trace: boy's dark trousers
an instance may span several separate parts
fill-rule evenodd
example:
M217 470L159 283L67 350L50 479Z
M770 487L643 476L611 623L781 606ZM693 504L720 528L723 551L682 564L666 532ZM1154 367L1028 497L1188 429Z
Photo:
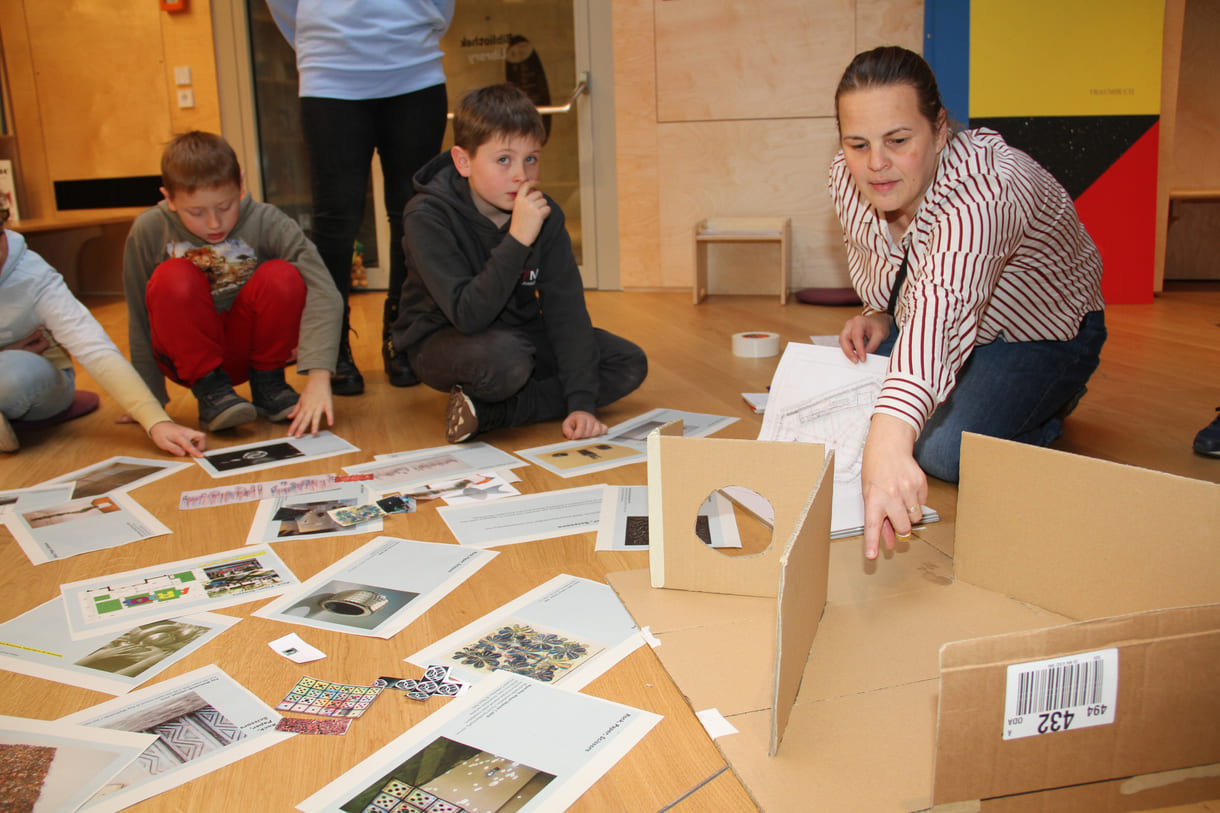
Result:
M496 403L514 399L510 425L515 426L565 418L569 410L554 351L543 331L506 328L492 328L477 334L465 335L450 326L434 332L408 350L411 367L425 384L445 393L459 383L466 393L479 400ZM601 408L637 389L647 375L647 361L643 350L633 343L606 331L593 328L598 358L596 407Z

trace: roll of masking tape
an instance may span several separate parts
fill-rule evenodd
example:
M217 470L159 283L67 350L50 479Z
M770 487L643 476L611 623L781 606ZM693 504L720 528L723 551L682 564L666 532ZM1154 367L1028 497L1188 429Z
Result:
M732 336L732 349L735 356L748 358L761 358L774 356L778 354L780 337L776 333L756 331L737 333Z

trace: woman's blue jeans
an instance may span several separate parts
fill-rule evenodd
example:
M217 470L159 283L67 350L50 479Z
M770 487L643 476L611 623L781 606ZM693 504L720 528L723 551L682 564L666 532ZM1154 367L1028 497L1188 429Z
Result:
M914 457L928 475L950 482L958 482L961 434L969 432L1047 447L1063 433L1063 421L1085 393L1087 382L1099 364L1100 352L1106 338L1103 311L1086 313L1076 338L1066 341L1011 342L1000 338L975 348L958 375L955 388L929 419L914 447ZM898 335L894 329L876 352L888 356Z

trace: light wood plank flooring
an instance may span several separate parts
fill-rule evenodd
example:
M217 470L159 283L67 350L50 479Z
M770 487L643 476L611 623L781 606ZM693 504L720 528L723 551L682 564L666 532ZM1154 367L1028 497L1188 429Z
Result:
M1069 420L1061 449L1220 483L1220 461L1194 455L1189 448L1195 433L1211 420L1220 401L1220 284L1173 288L1148 306L1116 306L1108 310L1110 338L1087 397ZM766 388L778 359L739 359L729 352L732 332L770 329L793 341L836 332L851 310L776 303L773 297L716 297L697 307L684 292L591 292L587 298L595 324L638 341L650 355L650 376L641 389L603 413L610 425L659 406L740 417L722 436L754 438L762 421L745 407L739 393ZM588 535L502 548L502 555L416 623L387 643L304 630L306 638L330 656L303 669L271 653L265 643L291 630L274 622L251 617L168 673L174 675L214 661L273 705L302 673L338 681L402 673L402 657L561 572L602 580L605 573L648 566L645 553L595 553ZM750 801L720 755L650 651L638 651L588 689L593 693L665 714L665 721L575 805L578 811L656 811L698 787L676 811L734 811L752 809ZM357 723L346 737L299 737L132 809L154 811L286 810L436 708L392 698ZM0 531L0 589L9 599L2 620L55 596L61 582L241 546L255 511L253 503L184 513L176 509L179 492L216 484L202 472L193 468L134 491L135 498L173 529L173 535L32 568L7 531ZM353 295L357 359L366 375L367 392L359 398L338 398L335 431L364 451L311 465L287 466L233 480L256 481L332 471L379 453L441 445L445 395L422 387L395 390L385 381L377 349L382 294ZM0 483L9 488L31 485L113 455L157 456L138 428L114 424L120 409L105 395L97 413L53 429L22 433L23 451L0 459ZM103 701L104 695L2 672L0 676L0 714L53 718ZM365 536L286 543L277 547L298 576L306 578L366 541ZM534 467L520 468L526 493L596 483L643 484L643 464L564 481ZM431 510L387 519L384 534L448 542L450 532ZM486 438L507 451L562 440L557 423L498 432ZM122 347L126 344L125 307L120 298L90 298L94 313ZM283 428L259 422L213 439L213 448L277 437ZM929 500L952 528L957 488L937 483ZM195 425L195 404L187 391L174 387L169 411L178 421ZM247 605L228 612L245 617L252 608ZM82 373L79 386L97 389ZM1220 539L1220 528L1199 529Z

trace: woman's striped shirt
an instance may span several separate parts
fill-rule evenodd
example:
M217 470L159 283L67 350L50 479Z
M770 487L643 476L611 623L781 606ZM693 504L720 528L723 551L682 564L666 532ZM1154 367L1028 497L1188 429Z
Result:
M893 242L886 220L859 192L840 152L831 164L828 186L844 233L850 277L867 313L884 312L905 251L909 251L908 275L894 313L900 331L875 411L901 418L921 433L924 423L953 390L957 374L975 346L1001 338L1008 341L1072 340L1085 314L1104 307L1100 286L1102 267L1100 255L1078 218L1070 196L1050 174L1026 154L1008 145L996 131L979 129L954 134L942 152L935 177L900 243Z

